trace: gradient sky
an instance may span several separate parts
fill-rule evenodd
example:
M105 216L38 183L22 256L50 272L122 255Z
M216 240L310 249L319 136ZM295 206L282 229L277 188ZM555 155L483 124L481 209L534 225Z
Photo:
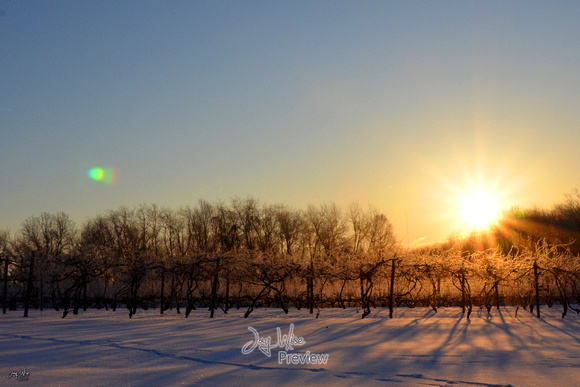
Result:
M63 210L79 223L109 209L151 202L174 209L204 199L212 201L251 196L269 204L284 203L303 210L310 204L334 202L343 206L353 200L374 205L389 217L402 243L435 241L463 231L458 211L462 197L479 188L496 195L502 207L538 205L549 208L580 185L580 2L520 1L304 1L0 1L0 228L16 232L27 217ZM86 172L93 167L108 167L116 173L112 185L90 179Z

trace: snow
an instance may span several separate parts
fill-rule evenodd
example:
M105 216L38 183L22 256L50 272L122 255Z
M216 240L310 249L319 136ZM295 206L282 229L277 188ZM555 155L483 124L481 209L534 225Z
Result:
M113 311L91 310L61 319L61 312L32 310L29 318L23 318L21 311L0 315L0 385L55 386L101 385L130 386L224 385L247 386L278 385L391 386L576 386L580 378L580 317L573 315L560 319L561 312L556 306L551 309L543 308L541 320L521 308L516 319L513 308L503 308L499 311L476 310L468 321L458 308L441 308L437 314L428 308L396 309L394 319L388 319L388 309L375 309L363 321L356 309L322 309L318 319L304 310L291 310L287 316L279 309L256 309L248 319L243 318L244 310L232 310L226 315L220 311L215 319L209 319L207 310L193 311L188 319L172 311L160 316L158 310L140 311L130 320L124 308ZM270 336L272 344L277 343L277 327L283 336L290 334L290 323L295 337L304 339L303 345L295 345L287 354L328 354L328 364L278 364L278 354L287 348L271 348L272 356L268 357L257 348L245 356L240 349L256 338L250 326L264 339ZM29 374L29 381L21 382L6 376L25 369Z

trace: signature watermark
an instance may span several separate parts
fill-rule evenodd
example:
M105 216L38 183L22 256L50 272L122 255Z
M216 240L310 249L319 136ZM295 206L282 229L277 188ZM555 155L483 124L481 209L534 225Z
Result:
M327 364L329 354L313 354L308 351L305 353L292 353L288 351L293 351L295 346L301 346L306 344L305 338L294 335L294 324L290 324L289 333L283 335L280 327L276 328L277 334L277 342L273 344L271 336L261 337L256 329L249 327L248 328L254 335L254 339L247 342L241 349L242 354L246 355L257 349L268 357L272 357L272 349L279 348L285 349L278 351L278 364Z
M26 372L26 367L19 371L15 371L10 368L10 372L7 377L9 379L13 377L17 380L20 381L27 381L29 378L30 372Z

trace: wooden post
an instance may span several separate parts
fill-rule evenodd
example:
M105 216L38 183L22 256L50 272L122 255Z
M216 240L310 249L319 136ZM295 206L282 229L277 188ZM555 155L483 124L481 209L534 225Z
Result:
M537 314L537 318L540 318L540 304L539 285L539 281L538 268L537 261L534 261L533 268L534 272L535 286L536 306Z
M497 310L500 310L500 304L499 291L498 286L499 288L499 282L498 280L495 284L495 294L496 304Z
M364 279L364 274L362 264L359 270L360 284L361 303L361 307L364 311L366 304L365 298Z
M87 299L87 295L88 279L88 275L87 273L83 273L83 312L86 312L87 308L87 303L88 305Z
M308 297L309 311L310 314L313 314L314 300L314 264L312 255L311 254L310 261L310 269L308 283L308 287L309 289L307 297Z
M229 309L229 303L230 283L230 273L229 266L226 271L226 285L225 294L224 311L226 314Z
M210 318L214 318L214 312L217 307L217 293L219 277L220 263L220 258L218 257L216 262L216 266L214 274L214 276L211 293L210 308Z
M392 318L393 316L394 293L395 275L396 265L396 261L393 257L392 262L391 274L390 283L389 306L389 318Z
M462 313L465 314L466 304L465 284L465 275L462 267L460 274L460 280L462 296Z
M6 314L7 305L8 277L8 269L9 263L8 254L4 254L4 271L3 302L3 314Z
M26 292L25 301L24 317L28 317L28 313L30 304L30 300L32 296L33 278L34 262L35 256L35 252L33 251L30 258L30 261L28 277Z
M162 267L161 278L161 297L160 304L161 302L160 310L160 314L163 314L164 310L165 299L164 298L165 277L165 268L163 263Z

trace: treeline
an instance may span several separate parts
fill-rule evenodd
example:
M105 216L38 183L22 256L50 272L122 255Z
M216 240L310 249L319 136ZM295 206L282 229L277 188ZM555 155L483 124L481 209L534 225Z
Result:
M3 291L4 310L23 305L25 316L31 306L38 308L50 307L63 311L63 316L90 307L114 309L121 304L127 307L131 317L139 308L159 307L160 312L175 308L178 314L185 308L185 317L196 307L208 307L212 316L219 307L225 312L232 307L247 307L247 316L259 305L276 305L286 310L290 306L315 308L315 304L327 304L327 289L338 280L348 284L360 277L360 283L365 285L364 304L367 308L374 273L397 249L391 225L386 216L371 207L364 210L354 203L345 211L333 204L314 207L301 211L281 205L265 205L252 198L213 204L202 200L194 207L185 207L178 210L163 209L155 205L143 205L136 208L122 207L91 219L79 228L65 213L45 214L27 219L12 239L5 232L0 238L0 252L4 262Z
M567 250L574 255L580 255L580 194L577 189L573 194L567 194L565 202L555 205L552 209L548 210L537 207L533 207L526 209L515 207L505 213L494 229L495 237L504 252L509 251L513 246L526 249L533 250L538 242L543 241L551 245L565 245Z
M404 250L397 242L389 219L373 207L363 208L354 203L344 209L334 204L310 206L304 211L281 205L265 205L252 198L213 203L201 200L196 205L173 210L151 205L111 210L78 226L64 213L45 214L27 219L16 234L0 233L0 247L3 313L22 307L26 317L30 308L55 308L65 316L88 308L107 309L127 308L130 318L140 309L156 308L160 313L174 311L187 317L194 308L208 308L210 318L218 311L225 313L232 308L244 308L247 318L256 307L308 308L312 314L321 307L359 307L364 319L374 307L429 306L436 310L443 306L461 306L468 317L474 307L491 309L503 305L518 305L540 314L540 305L561 304L564 315L579 302L580 262L572 236L579 231L569 220L578 215L580 197L570 196L568 202L554 208L559 224L552 227L531 227L539 221L528 217L537 212L520 210L508 212L492 231L413 251ZM565 213L571 218L563 222L561 215Z

